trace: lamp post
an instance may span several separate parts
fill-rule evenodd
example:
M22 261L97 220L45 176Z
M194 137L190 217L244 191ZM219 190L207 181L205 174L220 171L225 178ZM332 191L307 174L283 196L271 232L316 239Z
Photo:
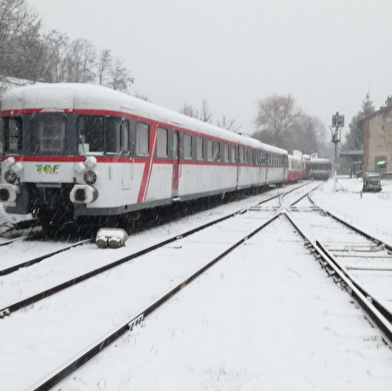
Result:
M344 115L340 115L337 111L336 114L332 116L332 126L330 126L331 132L331 140L334 144L334 165L333 169L334 183L334 189L336 189L337 181L337 172L338 144L341 140L341 130L344 126Z

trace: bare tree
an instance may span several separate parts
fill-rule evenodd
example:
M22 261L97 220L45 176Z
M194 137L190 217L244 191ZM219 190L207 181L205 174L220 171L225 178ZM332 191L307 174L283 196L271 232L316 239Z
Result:
M286 96L280 96L275 94L258 102L258 112L256 120L256 123L258 130L255 135L256 136L263 139L263 141L270 143L279 147L286 148L290 146L290 142L288 137L293 130L297 129L302 117L302 110L296 107L294 98L290 95Z
M101 85L106 85L106 82L109 80L112 67L112 58L111 51L106 49L100 52L97 65L98 65L97 78L98 76L98 84Z
M148 96L141 93L137 92L133 95L137 98L145 101L150 102L149 98L147 97Z
M200 117L199 112L196 107L193 106L185 102L184 102L180 109L179 110L180 113L193 118L199 119Z
M212 118L213 116L209 108L209 105L207 100L203 99L202 104L202 105L200 112L196 107L185 102L184 102L179 111L181 113L190 117L195 118L201 121L208 123L212 123Z
M69 44L67 48L64 60L65 72L65 82L89 83L95 80L96 76L93 70L95 63L96 56L94 47L87 39L77 39Z
M26 4L25 0L0 0L0 83L10 76L17 77L18 74L20 78L26 72L27 52L30 58L31 58L37 48L36 43L41 26L41 22L38 16L31 7Z
M66 65L65 67L66 60L69 55L69 51L68 49L70 40L68 36L55 30L53 30L43 36L44 52L42 64L42 81L52 83L62 82L66 81Z
M101 85L105 85L114 89L128 92L129 87L134 81L120 58L113 61L111 50L102 50L96 62L96 51L92 44L86 39L77 39L72 42L67 35L54 30L45 35L41 33L41 22L34 10L27 5L25 0L0 0L0 93L2 89L2 82L6 77L9 82L10 77L27 79L27 82L39 81L52 83L63 82L92 83L96 81Z
M235 119L231 118L225 118L227 117L223 115L221 120L217 120L216 125L217 123L217 126L225 129L230 131L237 132L240 130L241 126L237 126L235 123Z
M134 78L131 77L129 72L126 67L123 66L123 61L118 57L115 61L113 66L111 70L111 79L109 85L112 89L117 90L128 93L130 85L134 82Z
M199 119L204 122L208 123L212 123L212 118L213 116L209 108L209 105L207 100L203 99L202 103L202 107L200 112L199 115Z

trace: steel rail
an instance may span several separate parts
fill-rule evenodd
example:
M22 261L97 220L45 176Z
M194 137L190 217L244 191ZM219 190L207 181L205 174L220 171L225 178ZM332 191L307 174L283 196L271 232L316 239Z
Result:
M79 241L70 245L64 247L64 248L56 250L52 252L27 260L11 266L6 267L0 270L0 276L6 275L11 273L19 269L20 268L30 266L43 260L46 259L75 247L79 246L83 244L91 241L90 239L86 239L86 240Z
M315 187L311 189L313 190L309 190L311 191L307 193L302 196L297 200L290 204L290 207L295 205L300 202L300 201L306 197L308 197L310 193L311 193L317 189L321 186L321 184L325 183L326 181L322 182L321 182Z
M383 246L390 252L392 253L392 245L389 244L380 239L375 237L353 225L348 223L341 218L334 214L328 210L319 206L313 199L311 195L312 194L309 194L309 198L312 203L316 206L325 214L329 216L335 220L341 223L347 227L351 229L368 239L374 243L378 246L382 245Z
M23 241L27 239L29 237L27 236L20 236L22 237L13 238L15 239L10 239L4 242L0 243L0 246L3 246L8 245L21 240Z
M313 182L309 182L302 184L295 188L288 190L290 191L284 192L281 196L280 194L279 204L282 209L284 207L284 203L283 201L286 195L294 191L311 184Z
M326 271L329 276L335 276L335 282L343 282L348 293L352 296L368 315L373 322L375 324L379 327L384 337L386 343L390 346L392 346L392 314L387 310L362 287L353 279L345 268L337 261L335 257L317 241L314 244L293 219L291 216L285 213L286 217L303 238L306 246Z
M132 317L108 333L99 340L85 349L76 357L66 362L59 368L55 371L39 381L34 385L25 391L45 391L49 390L100 352L106 347L135 326L154 311L165 303L173 296L212 266L259 232L278 218L281 214L277 214L237 241L223 252L178 284L136 315Z
M123 257L114 260L100 267L95 267L88 271L82 274L47 288L33 295L11 303L0 309L0 318L10 315L11 313L43 299L75 285L104 272L148 253L173 242L181 238L186 237L214 225L231 218L237 215L246 213L251 207L243 208L219 218L191 229L175 235L167 239L160 241L141 250L132 253ZM256 203L258 205L268 202L280 196L280 193L267 199ZM28 263L33 262L30 259ZM17 266L18 268L22 266Z

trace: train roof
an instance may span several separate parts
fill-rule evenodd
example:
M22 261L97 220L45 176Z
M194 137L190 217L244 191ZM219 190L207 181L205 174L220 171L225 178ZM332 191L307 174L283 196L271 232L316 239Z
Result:
M327 162L331 163L331 160L327 158L312 158L307 162L314 163L329 163Z
M268 152L287 155L287 151L264 143L251 137L241 135L198 120L129 95L103 86L79 83L59 83L57 84L40 84L15 88L5 93L2 98L2 112L30 110L37 110L59 112L71 112L75 110L91 110L128 113L136 117L152 119L172 127L194 131L202 134L249 146L253 148L261 148Z

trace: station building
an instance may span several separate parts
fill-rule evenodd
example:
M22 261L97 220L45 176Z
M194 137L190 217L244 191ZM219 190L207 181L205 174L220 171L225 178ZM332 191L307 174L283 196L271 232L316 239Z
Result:
M387 98L386 105L381 107L370 116L366 118L364 126L363 161L363 170L368 171L379 172L385 175L392 174L392 97Z

